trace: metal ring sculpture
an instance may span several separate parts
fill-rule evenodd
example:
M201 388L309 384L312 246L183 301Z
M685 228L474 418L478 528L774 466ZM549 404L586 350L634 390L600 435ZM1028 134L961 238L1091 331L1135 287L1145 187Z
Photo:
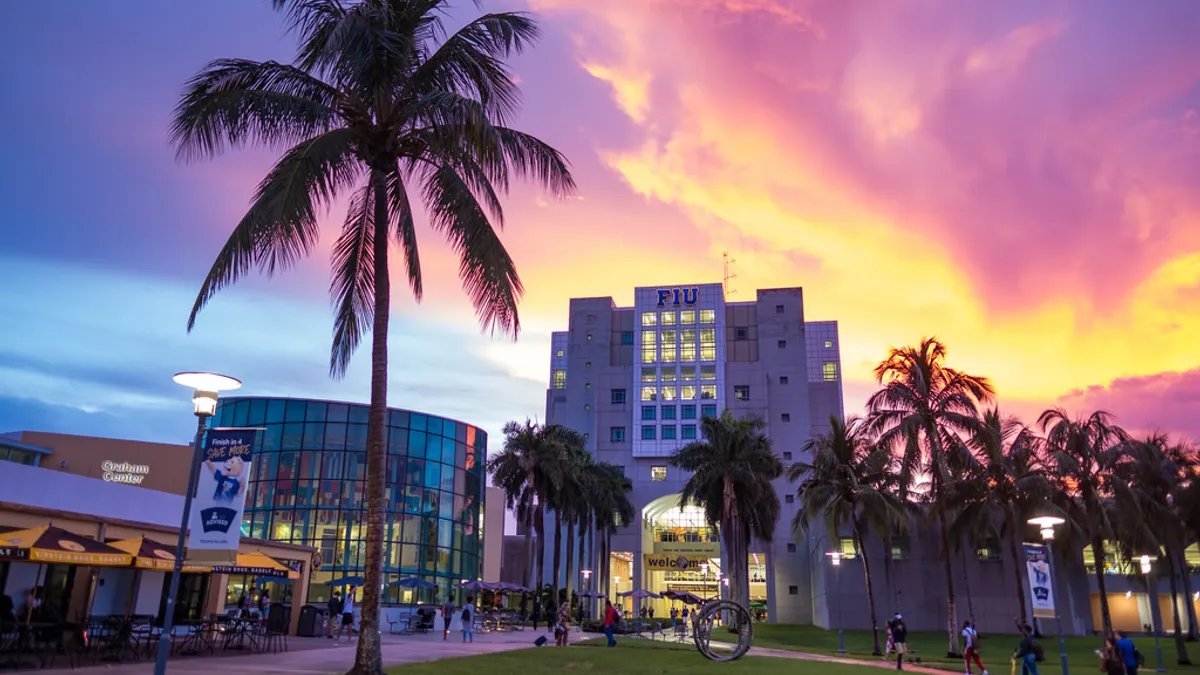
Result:
M753 635L753 625L749 612L738 603L728 600L709 601L693 614L693 640L698 651L708 659L720 662L734 661L747 653L751 646ZM711 635L714 630L727 630L738 637L730 650L720 649L714 652L711 648ZM720 640L717 644L730 644Z

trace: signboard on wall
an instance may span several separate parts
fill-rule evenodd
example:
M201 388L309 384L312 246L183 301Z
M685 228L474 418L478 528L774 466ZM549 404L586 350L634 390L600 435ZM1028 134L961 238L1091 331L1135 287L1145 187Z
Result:
M720 545L716 542L654 542L655 553L676 556L680 555L697 556L708 558L715 558L720 556Z
M240 540L246 489L253 467L253 450L257 429L214 429L207 432L190 520L188 546L189 558L209 560L236 557Z
M701 564L708 561L709 556L705 555L696 556L657 554L644 554L644 566L647 571L679 571L683 569L683 563L686 563L686 569L698 571Z
M147 465L132 464L124 462L116 462L109 460L104 460L101 466L102 472L102 479L107 482L113 482L134 485L140 485L149 473L151 468Z

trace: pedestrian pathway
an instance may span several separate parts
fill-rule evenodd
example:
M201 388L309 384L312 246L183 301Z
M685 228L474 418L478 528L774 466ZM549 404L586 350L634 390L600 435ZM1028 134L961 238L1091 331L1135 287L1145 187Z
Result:
M196 657L173 659L167 664L170 675L211 675L214 671L228 675L327 675L347 672L353 663L357 643L342 643L336 646L333 641L314 638L289 638L292 643L302 643L302 649L293 644L291 652L230 656ZM461 643L461 633L452 632L449 640L443 641L440 632L414 635L383 635L381 651L385 667L457 657L482 655L532 647L540 632L526 630L517 632L477 633L473 643ZM88 675L90 671L98 675L152 675L154 668L153 661L125 664L108 664L96 667L83 667L72 670L67 667L37 671L38 675ZM573 642L582 639L578 634L572 634ZM61 658L57 666L65 666Z

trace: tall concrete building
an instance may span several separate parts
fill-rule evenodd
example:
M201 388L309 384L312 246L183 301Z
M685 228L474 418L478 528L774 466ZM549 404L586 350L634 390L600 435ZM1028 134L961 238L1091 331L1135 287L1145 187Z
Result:
M697 507L679 508L679 494L688 476L667 463L676 448L700 438L700 419L728 410L738 416L759 416L785 464L795 460L807 440L828 428L830 416L843 416L838 331L835 321L806 322L801 288L762 289L753 301L727 302L722 283L635 288L633 307L617 307L611 297L571 299L568 331L553 333L546 422L562 424L586 434L588 448L598 460L621 466L634 485L632 497L639 518L613 536L609 589L610 596L640 588L658 592L672 589L714 596L722 587L720 541ZM797 542L789 529L797 508L791 487L783 479L776 484L783 510L773 541L751 543L751 597L775 622L812 623L813 591L807 542ZM655 611L666 613L665 601ZM598 565L593 555L586 564Z

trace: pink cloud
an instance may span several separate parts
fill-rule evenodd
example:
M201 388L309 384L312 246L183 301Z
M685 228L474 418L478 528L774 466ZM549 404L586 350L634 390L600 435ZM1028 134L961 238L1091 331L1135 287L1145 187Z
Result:
M1117 422L1130 431L1141 432L1159 430L1200 439L1200 367L1182 372L1168 372L1144 376L1120 378L1107 385L1095 385L1072 391L1059 398L1057 404L1075 412L1083 413L1095 410L1107 410L1117 416Z

